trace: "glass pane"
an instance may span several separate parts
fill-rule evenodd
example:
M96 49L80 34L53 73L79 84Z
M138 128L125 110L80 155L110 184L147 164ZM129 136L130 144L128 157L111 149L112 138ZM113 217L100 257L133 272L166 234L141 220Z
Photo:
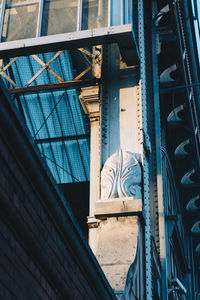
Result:
M121 0L111 0L111 26L120 25L121 23Z
M38 1L29 1L9 0L6 6L3 28L2 37L2 41L7 41L16 40L35 37L36 35L37 20L38 12Z
M108 26L108 0L83 0L83 6L82 23L82 27L81 29L83 30L95 28L106 27Z
M72 32L76 31L77 27L77 20L78 4L78 0L45 0L42 24L42 35L50 35L60 33L65 33Z

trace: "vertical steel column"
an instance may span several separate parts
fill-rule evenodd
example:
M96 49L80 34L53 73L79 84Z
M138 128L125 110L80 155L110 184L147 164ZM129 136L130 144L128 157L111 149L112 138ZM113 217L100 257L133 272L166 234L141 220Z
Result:
M162 293L162 300L168 299L167 292L167 278L166 243L165 236L166 238L165 229L165 225L163 195L162 161L161 144L161 128L160 115L159 92L159 80L158 71L157 52L158 38L156 32L155 22L153 19L152 24L152 51L153 73L153 84L154 90L153 94L154 98L155 120L155 128L156 136L155 134L156 152L156 156L157 178L157 184L158 206L158 212L159 234L160 255L161 265L161 271ZM152 11L153 13L152 17L156 16L155 15L155 10L154 6L155 2L153 2L153 7Z
M39 3L38 15L37 26L36 37L40 37L41 36L42 22L43 10L44 4L44 0L40 0Z
M6 0L2 0L2 4L0 18L0 43L2 40L2 35L3 27L4 17L6 4Z
M77 22L77 31L80 31L81 30L82 18L83 11L82 11L83 9L82 0L78 0L78 7Z
M146 300L152 300L152 269L151 248L151 219L150 196L150 188L149 184L150 178L148 162L146 156L144 149L143 152L143 176L144 198L143 207L145 218L145 264L146 286ZM147 91L146 58L145 36L144 23L144 0L138 0L138 11L139 33L139 40L140 62L141 82L142 116L142 128L144 133L148 133L147 114ZM143 138L144 140L144 135Z

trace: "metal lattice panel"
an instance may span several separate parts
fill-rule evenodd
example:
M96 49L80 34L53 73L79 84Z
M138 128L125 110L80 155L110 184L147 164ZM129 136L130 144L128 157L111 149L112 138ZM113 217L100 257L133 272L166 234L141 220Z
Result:
M24 117L24 119L32 135L57 182L62 183L82 181L89 181L89 122L87 117L83 111L78 98L79 92L75 89L64 90L63 88L58 90L48 90L37 92L27 93L16 95L13 98ZM4 65L2 65L2 70L4 81L8 88L13 87L13 82L15 82L14 88L21 87L47 85L54 83L71 81L77 77L74 70L70 54L66 51L61 51L54 53L49 53L17 58L10 61L4 61Z

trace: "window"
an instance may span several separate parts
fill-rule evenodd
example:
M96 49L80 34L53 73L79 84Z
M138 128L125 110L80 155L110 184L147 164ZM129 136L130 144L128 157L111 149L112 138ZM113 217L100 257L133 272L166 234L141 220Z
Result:
M99 28L132 23L132 0L5 0L1 8L0 27L1 31L1 41L4 42L32 38L40 36L45 36L63 33L75 32L81 30L86 30L95 28ZM1 6L2 0L0 0L0 4Z
M9 0L6 2L6 6L4 16L2 35L2 41L7 41L16 40L35 37L36 35L37 22L38 10L39 0L33 0L35 1L27 0L23 1L17 0Z

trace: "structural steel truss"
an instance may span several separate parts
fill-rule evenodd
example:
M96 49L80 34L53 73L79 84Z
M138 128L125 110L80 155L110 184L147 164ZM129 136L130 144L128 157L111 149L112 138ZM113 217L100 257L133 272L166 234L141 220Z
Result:
M78 50L84 54L84 57L89 65L89 66L80 73L72 80L67 82L62 78L54 71L50 68L50 64L56 60L60 55L64 51L59 51L46 63L35 54L30 56L35 59L41 66L41 69L29 79L27 83L23 87L19 87L16 83L6 72L12 65L12 64L16 62L19 57L14 58L8 63L3 67L3 59L0 60L0 76L4 77L11 85L13 87L9 90L11 94L19 94L29 92L34 92L44 90L50 90L55 89L68 88L87 85L97 83L99 79L93 78L90 80L81 80L82 77L90 71L93 67L93 61L96 60L96 55L83 48L78 48ZM57 79L58 82L53 84L40 85L36 85L32 86L31 85L36 79L40 75L41 75L44 70L46 70ZM89 60L88 58L89 57L93 60ZM100 64L102 59L99 59Z

